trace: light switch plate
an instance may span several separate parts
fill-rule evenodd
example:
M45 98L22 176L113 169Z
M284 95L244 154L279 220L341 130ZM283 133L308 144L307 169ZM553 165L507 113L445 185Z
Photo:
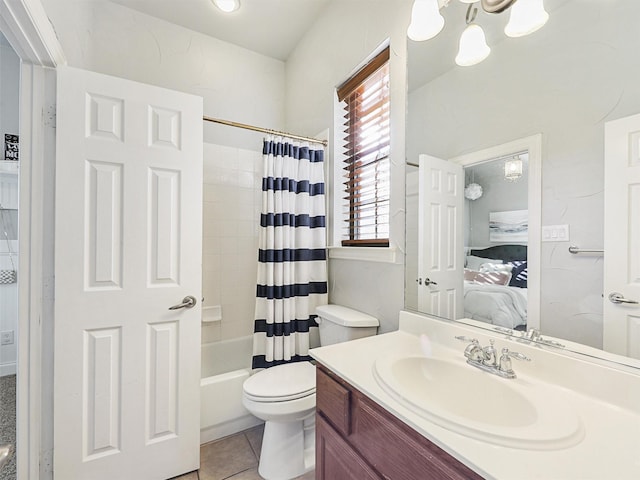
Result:
M565 224L563 225L550 225L542 227L542 242L568 242L570 238L569 224Z

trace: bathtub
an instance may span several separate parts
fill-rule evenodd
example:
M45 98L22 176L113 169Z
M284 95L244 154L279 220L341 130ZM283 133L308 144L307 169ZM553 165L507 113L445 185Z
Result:
M241 431L260 424L262 421L250 414L242 404L242 384L249 377L252 352L252 336L235 339L203 344L201 354L202 367L201 390L201 420L200 431L201 443L206 443Z

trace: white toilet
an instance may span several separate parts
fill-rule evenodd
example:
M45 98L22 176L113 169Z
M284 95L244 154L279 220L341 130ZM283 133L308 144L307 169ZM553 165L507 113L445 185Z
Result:
M315 367L309 362L298 362L276 366L259 372L245 381L243 387L243 405L255 416L265 421L265 426L258 472L265 480L289 480L301 475L315 467L315 406L316 402ZM379 323L377 319L369 315L338 305L326 305L317 307L320 341L322 346L343 342L376 334Z

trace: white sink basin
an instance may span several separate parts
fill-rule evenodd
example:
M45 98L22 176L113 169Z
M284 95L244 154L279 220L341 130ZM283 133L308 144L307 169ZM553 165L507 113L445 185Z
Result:
M563 401L561 393L543 384L533 385L525 381L504 379L468 365L462 360L458 363L419 356L396 356L379 358L374 364L374 376L382 388L395 399L415 413L440 426L463 435L507 447L544 450L552 450L570 447L580 442L585 435L581 420Z

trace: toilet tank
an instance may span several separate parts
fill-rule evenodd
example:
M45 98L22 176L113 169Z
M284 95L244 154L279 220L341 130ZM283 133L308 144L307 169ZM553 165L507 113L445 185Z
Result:
M320 346L324 346L374 335L376 334L379 323L378 319L362 312L338 305L323 305L316 308L317 319L316 320L319 326Z

